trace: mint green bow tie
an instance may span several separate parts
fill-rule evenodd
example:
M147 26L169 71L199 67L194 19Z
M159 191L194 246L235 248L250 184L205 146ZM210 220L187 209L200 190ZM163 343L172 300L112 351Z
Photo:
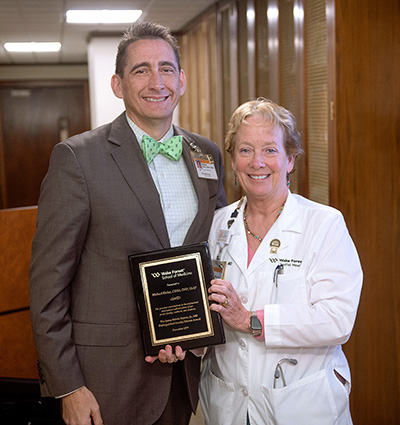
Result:
M144 134L142 140L142 145L141 145L144 157L148 165L159 152L169 159L177 161L180 159L182 152L182 136L174 136L163 143L158 142L152 138Z

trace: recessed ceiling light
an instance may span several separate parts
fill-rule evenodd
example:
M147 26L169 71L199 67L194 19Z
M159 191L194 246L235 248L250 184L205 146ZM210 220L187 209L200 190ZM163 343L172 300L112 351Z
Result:
M58 52L61 48L61 42L8 42L3 45L5 49L10 52Z
M66 13L66 23L91 24L104 24L127 23L132 23L136 21L142 14L142 10L111 10L106 9L102 10L68 10Z

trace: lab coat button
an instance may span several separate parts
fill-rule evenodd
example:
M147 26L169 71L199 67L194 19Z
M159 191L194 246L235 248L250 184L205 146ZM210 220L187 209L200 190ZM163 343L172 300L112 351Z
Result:
M242 295L241 294L240 299L242 303L242 304L246 304L248 301L248 297L246 295Z
M246 348L247 345L245 341L243 340L239 340L239 346L242 348Z
M247 397L249 395L248 392L247 388L242 388L242 393L244 397Z

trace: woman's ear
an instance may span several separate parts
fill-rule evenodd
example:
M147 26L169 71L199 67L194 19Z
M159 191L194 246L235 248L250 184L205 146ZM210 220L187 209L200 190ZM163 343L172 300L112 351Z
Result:
M289 157L288 155L288 163L287 170L287 174L290 174L292 171L294 167L295 161L295 157L294 155L290 155Z
M234 172L236 172L236 165L235 160L233 154L231 157L231 165Z

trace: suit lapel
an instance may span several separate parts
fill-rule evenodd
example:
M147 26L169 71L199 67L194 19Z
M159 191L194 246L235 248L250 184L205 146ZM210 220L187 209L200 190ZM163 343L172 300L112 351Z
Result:
M111 154L118 166L124 178L133 192L147 217L149 222L161 244L165 248L170 247L168 234L158 192L148 168L137 140L127 122L124 113L113 122L109 137L109 142L114 144Z

